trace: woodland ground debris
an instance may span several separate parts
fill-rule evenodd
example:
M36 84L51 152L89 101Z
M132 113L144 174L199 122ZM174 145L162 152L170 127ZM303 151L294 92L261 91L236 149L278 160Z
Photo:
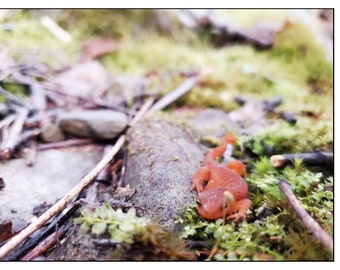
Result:
M285 168L272 167L270 157L274 155L290 155L319 152L331 154L333 149L333 68L329 55L316 35L318 22L328 22L328 28L332 30L332 10L321 10L319 15L313 11L267 10L221 10L233 23L218 24L216 14L194 19L194 31L185 27L166 12L150 10L67 10L49 14L51 19L72 38L67 42L55 36L41 21L41 14L49 11L22 10L10 12L0 19L4 30L0 32L2 50L0 55L1 83L0 93L1 165L29 152L34 156L35 148L64 147L70 144L99 143L104 142L74 138L68 134L65 141L43 144L39 137L42 124L54 123L59 112L77 109L114 109L128 115L128 128L138 124L141 130L134 129L134 147L128 145L125 151L119 151L125 144L125 135L120 136L110 155L101 162L68 193L50 209L0 248L1 258L48 220L50 214L56 215L94 179L111 162L113 155L122 160L122 177L131 170L125 163L124 153L129 152L130 158L138 154L136 138L151 128L151 122L136 123L157 100L189 81L188 92L164 103L159 109L165 109L163 113L172 115L175 108L186 107L195 111L210 107L243 116L234 109L250 109L250 115L259 117L252 127L246 119L240 128L256 127L239 134L239 142L235 149L235 156L247 163L249 196L253 203L246 220L238 224L219 219L213 222L205 220L198 215L194 205L188 204L176 221L181 229L181 239L153 224L143 231L131 241L131 226L140 220L128 204L118 204L114 212L126 215L130 212L133 222L122 226L130 242L120 246L110 258L132 260L144 259L255 260L333 260L333 254L308 229L295 213L279 187L279 180L285 178L295 196L309 215L333 238L333 167L316 164L311 168L295 157ZM204 135L193 136L192 142L201 156L216 143L216 130L205 130ZM157 171L159 157L150 143L142 149L152 160L145 159L144 167ZM135 79L133 85L126 85L111 92L109 76L119 77L123 75ZM170 171L186 158L190 163L191 159L174 152L166 156ZM88 224L97 233L103 232L108 223L104 220ZM270 110L266 110L263 101L269 101L281 97ZM237 97L261 106L248 106L234 101ZM176 114L176 119L168 125L180 128L178 122L185 122ZM184 250L183 239L193 244L188 254ZM87 254L70 253L75 258L85 259ZM259 26L268 34L263 38L256 30ZM95 214L107 205L93 205ZM164 128L153 141L166 137ZM218 124L219 133L232 127ZM101 44L101 51L92 51L93 44ZM292 122L282 118L285 114L293 115ZM161 115L154 121L169 121ZM124 238L117 225L114 232ZM112 187L125 181L111 181ZM259 23L258 14L268 23ZM198 161L190 165L191 169L200 165ZM124 93L126 89L131 89L128 99ZM2 191L8 187L4 178ZM93 235L88 235L88 239L93 245ZM86 258L96 259L97 253ZM137 212L143 213L143 208L137 208ZM37 51L37 40L41 46ZM204 140L210 136L209 144ZM80 62L86 58L92 61ZM84 93L91 94L86 99Z

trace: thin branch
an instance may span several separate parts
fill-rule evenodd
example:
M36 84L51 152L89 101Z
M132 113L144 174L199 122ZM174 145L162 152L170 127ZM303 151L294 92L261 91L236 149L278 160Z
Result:
M282 179L281 179L278 184L280 189L285 195L289 201L292 207L303 223L314 235L327 249L328 250L333 253L333 240L331 236L310 216L306 210L302 207L292 191L288 182Z
M80 139L71 139L63 141L40 144L37 146L37 150L38 150L57 149L67 147L82 145L87 144L91 144L95 142L93 139L82 139L78 138Z
M49 250L60 238L64 236L68 229L69 225L63 225L56 231L47 237L34 248L19 260L24 261L28 261L32 260L38 256Z
M333 152L328 152L314 151L316 152L308 153L301 153L289 154L275 155L271 156L270 162L273 167L282 167L292 163L295 159L302 159L303 163L308 166L332 166L334 165Z
M128 125L130 127L131 127L139 120L148 112L150 112L151 109L150 108L152 105L155 99L154 97L149 97L144 103L143 105L133 118Z
M76 200L71 203L56 217L45 227L39 231L32 235L21 244L20 247L13 252L8 256L3 259L9 261L14 261L18 260L39 244L39 243L58 228L58 226L64 223L80 206L80 201ZM10 241L11 239L7 240Z
M63 197L43 214L39 217L27 227L8 241L5 245L0 248L0 259L5 256L19 245L23 241L28 237L34 232L36 231L44 224L54 216L61 212L66 205L74 198L79 195L82 190L92 182L95 177L112 159L115 155L125 143L125 135L121 135L116 143L103 159L72 189Z
M13 73L12 76L14 80L18 83L24 84L28 86L30 88L31 96L31 103L32 109L36 110L39 113L43 112L46 108L47 107L45 93L44 89L40 83L39 83L34 79L28 76L23 75L19 73Z
M163 109L174 101L188 92L196 85L198 81L198 77L191 77L193 78L189 78L182 84L177 88L168 94L166 95L153 105L148 112L148 113L152 113L159 110Z
M6 99L14 104L19 106L22 107L29 109L29 107L22 101L17 97L0 86L0 94L4 96Z
M48 15L43 15L40 20L44 27L59 40L63 42L67 43L71 41L72 37L68 32L63 29L52 20Z
M8 126L12 124L12 122L14 122L17 117L17 115L16 114L13 114L6 116L6 118L5 118L0 121L0 130L7 128Z
M14 151L22 141L22 138L21 133L23 129L24 124L27 118L29 111L25 108L21 108L18 114L16 119L13 123L11 127L9 127L9 130L8 135L6 139L3 139L2 144L0 150L0 160L5 160L10 159Z

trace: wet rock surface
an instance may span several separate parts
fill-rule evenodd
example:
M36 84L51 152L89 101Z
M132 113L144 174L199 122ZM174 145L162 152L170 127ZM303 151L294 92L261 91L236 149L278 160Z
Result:
M196 194L191 189L191 179L204 157L203 153L195 142L195 139L189 130L185 130L183 126L177 125L167 120L156 117L149 117L138 122L129 132L129 152L125 179L125 183L136 189L136 192L130 201L139 209L143 209L140 214L151 219L158 219L161 224L168 228L174 228L175 219L182 214L186 206L193 204Z
M80 181L82 177L90 171L101 158L102 147L90 145L79 147L71 147L66 149L41 151L37 155L34 165L30 167L27 166L24 159L14 159L6 162L0 163L0 178L2 178L5 184L4 188L0 190L0 223L6 220L12 221L14 232L26 225L33 216L32 212L33 208L43 203L50 204L54 203L63 196L75 185Z
M125 190L133 189L134 192L130 194L128 199L119 200L118 205L127 205L135 207L139 216L145 217L158 222L167 230L180 231L181 225L175 224L175 220L183 214L186 207L195 203L196 192L191 191L191 178L199 167L204 157L204 152L196 142L197 135L189 125L177 124L163 116L151 116L138 121L128 132L128 153L125 177L124 180ZM48 255L47 260L111 260L112 252L119 247L96 245L95 241L106 236L96 236L81 231L78 225L74 225L70 230L64 243L58 251L54 251ZM122 192L115 192L111 189L106 191L92 185L87 189L87 193L94 192L95 200L87 201L93 204L104 200L112 205L116 205L115 201Z

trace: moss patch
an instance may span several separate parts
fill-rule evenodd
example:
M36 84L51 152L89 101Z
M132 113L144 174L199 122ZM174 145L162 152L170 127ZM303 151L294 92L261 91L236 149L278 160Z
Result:
M0 31L1 45L8 49L10 54L18 63L39 64L43 63L53 68L77 63L82 41L98 36L113 37L121 43L120 49L100 59L107 69L113 73L120 73L142 76L151 71L157 71L158 75L152 86L161 87L161 95L171 91L185 79L180 72L200 71L200 84L170 107L178 106L213 107L229 111L237 107L234 98L238 96L254 100L270 99L280 95L284 101L279 110L293 112L298 115L297 124L293 126L274 118L276 122L272 127L253 136L239 138L239 144L245 147L248 152L250 174L246 179L249 185L249 195L253 203L248 219L239 224L226 223L221 220L209 222L199 217L193 206L188 208L185 219L180 220L186 225L181 237L189 240L204 241L205 246L200 249L210 252L204 259L225 260L333 260L333 255L326 251L296 217L290 208L277 185L279 179L284 178L291 183L298 198L315 219L331 234L333 222L333 178L300 166L296 164L283 170L274 169L270 166L268 155L276 153L289 153L311 151L317 148L326 151L333 151L333 67L307 26L298 21L294 22L291 27L277 34L273 49L260 51L247 44L233 44L220 48L213 48L207 38L203 39L197 34L186 30L177 23L173 24L170 31L156 23L157 16L150 10L67 10L53 17L57 23L71 34L72 40L68 43L63 43L50 34L41 24L39 20L41 14L25 10L13 10L11 16L0 19L1 24L12 22L15 27L10 31ZM229 18L244 27L250 27L255 21L256 15L271 22L281 21L286 15L286 11L279 10L243 11L227 11ZM96 226L94 232L100 232L108 226L102 222ZM174 154L169 161L178 163L182 161ZM15 92L19 89L12 85L6 85L6 89Z

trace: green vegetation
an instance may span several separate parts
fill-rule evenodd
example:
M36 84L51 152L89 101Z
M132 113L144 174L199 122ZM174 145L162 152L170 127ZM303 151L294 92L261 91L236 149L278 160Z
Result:
M10 48L10 53L18 60L24 61L30 55L30 63L40 61L54 67L77 63L82 41L98 36L112 37L120 42L120 49L100 59L108 69L114 72L136 75L143 75L155 69L164 78L172 74L170 78L157 83L162 83L162 94L170 91L180 83L179 71L198 70L202 72L202 85L196 88L178 102L191 106L214 107L230 110L237 106L233 100L237 95L258 100L281 95L284 101L282 109L294 111L292 112L307 111L327 113L328 120L333 112L329 110L332 99L333 80L331 63L327 62L324 52L317 43L307 27L296 22L288 29L277 34L273 49L266 51L259 51L248 45L238 45L223 47L218 49L211 46L208 40L203 40L176 23L167 31L157 24L155 15L149 10L68 10L54 16L57 22L72 35L72 42L64 43L56 39L41 25L39 18L42 14L35 11L34 16L27 10L14 13L12 17L3 19L4 22L15 21L13 31L0 31L1 42ZM236 18L240 21L244 18L253 23L256 13L240 16L240 11L228 11L229 15ZM271 22L274 17L271 10L261 11L261 18L268 18ZM16 48L20 43L20 51ZM277 17L282 18L284 13Z
M246 179L249 185L249 198L254 202L249 212L248 219L238 224L231 222L224 222L222 218L214 222L210 222L201 218L192 206L186 211L186 220L181 220L186 226L182 233L182 238L189 239L204 240L210 244L208 249L214 251L214 255L209 258L215 260L332 260L334 256L324 248L306 228L292 210L278 186L278 181L283 178L289 181L295 194L303 206L316 221L331 234L333 234L332 228L333 220L333 177L324 179L321 173L313 173L302 166L301 161L296 161L294 167L287 167L281 171L270 167L268 158L263 158L255 163L253 172Z
M245 137L241 137L242 142L247 149L257 156L278 154L285 153L310 152L316 149L327 151L333 151L333 125L332 121L326 121L328 120L320 121L304 117L299 117L295 126L281 120L276 119L274 124L270 127L265 129L253 136Z
M156 16L149 10L68 10L55 16L56 21L72 35L71 43L63 43L51 35L39 22L39 15L33 14L28 10L14 11L12 16L0 19L1 23L14 22L14 29L10 31L0 31L0 44L9 50L9 54L18 62L33 64L42 63L54 68L77 63L82 41L98 36L112 37L120 42L120 49L99 59L107 69L114 73L142 76L154 70L160 75L152 86L161 87L162 95L172 90L184 80L179 72L196 70L200 71L201 83L172 106L180 105L218 108L228 111L238 107L233 98L239 96L259 101L281 95L283 102L278 110L296 113L299 119L294 126L272 116L275 122L271 127L250 136L239 137L239 145L244 146L250 170L246 180L249 185L249 197L253 203L247 219L237 224L220 219L213 222L202 219L198 214L194 205L186 210L185 220L177 220L185 225L180 238L162 230L157 224L136 216L132 208L125 214L120 209L114 210L106 203L93 211L84 209L78 221L84 230L89 230L96 235L108 235L113 242L129 244L130 251L137 247L141 250L154 250L150 258L169 259L192 259L185 251L183 240L202 241L206 244L196 250L210 253L202 259L221 260L332 260L333 256L313 236L296 216L278 186L278 181L283 178L288 181L301 204L324 229L333 235L333 177L305 167L297 160L294 164L283 169L275 169L270 165L268 156L277 153L307 152L316 149L333 152L333 66L327 60L324 53L306 25L295 21L288 29L276 34L273 49L259 51L248 44L238 44L217 48L210 44L209 35L203 37L182 27L176 22L170 30L154 24ZM227 13L241 24L251 26L254 21L253 13L233 10ZM274 22L287 16L281 9L278 14L270 10L261 10L261 17ZM8 89L14 92L24 90L10 84ZM215 143L214 138L205 138L211 145ZM170 160L177 161L178 157L174 156Z
M170 232L166 232L157 222L153 222L147 219L136 216L135 208L131 208L125 213L119 208L115 211L108 203L104 203L93 211L83 208L81 217L75 219L75 222L81 224L81 229L86 232L90 230L93 235L98 236L108 234L112 243L117 244L118 248L111 255L108 259L129 260L192 260L194 257L192 253L186 251L186 246L184 242L179 236Z

